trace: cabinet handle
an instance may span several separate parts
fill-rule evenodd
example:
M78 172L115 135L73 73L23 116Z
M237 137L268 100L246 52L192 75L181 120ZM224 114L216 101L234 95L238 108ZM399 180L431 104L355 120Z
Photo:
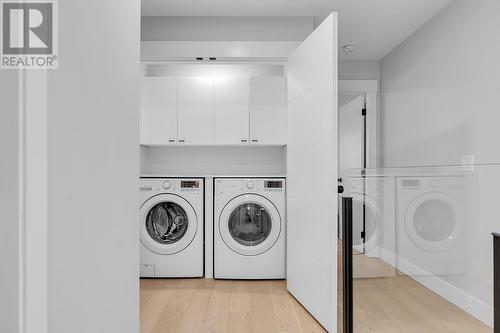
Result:
M185 143L185 139L179 139L178 142L181 143Z
M253 143L257 143L258 141L258 139L253 139L251 140Z
M175 143L175 139L169 139L169 141L167 142L171 143Z
M241 139L242 144L243 143L247 143L249 141L246 139Z

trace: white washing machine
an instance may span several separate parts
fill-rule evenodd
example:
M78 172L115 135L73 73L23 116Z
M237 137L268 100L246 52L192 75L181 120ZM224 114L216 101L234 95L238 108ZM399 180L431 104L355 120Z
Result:
M395 184L394 177L386 176L371 176L367 177L351 177L345 180L345 192L342 196L352 197L353 201L353 246L356 251L371 257L380 257L390 262L394 262L395 244L395 213L394 209L395 195Z
M285 211L286 197L285 178L273 178L231 179L215 178L214 243L214 277L221 279L285 279Z
M467 271L469 220L468 208L471 204L468 200L468 193L470 189L465 176L441 176L437 177L428 176L424 177L399 177L396 182L397 198L397 213L396 217L398 269L409 276L435 275L463 275Z
M204 216L203 212L204 202L204 179L153 178L140 178L140 192L141 196L140 209L140 276L145 277L175 278L180 277L202 277L204 273Z

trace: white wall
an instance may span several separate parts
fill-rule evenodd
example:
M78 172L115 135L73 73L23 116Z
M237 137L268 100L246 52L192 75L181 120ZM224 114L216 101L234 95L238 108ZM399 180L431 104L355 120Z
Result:
M146 16L142 18L142 25L141 40L146 41L303 41L313 30L313 18L305 16L301 17L240 17L178 17Z
M476 1L456 0L382 60L382 99L385 159L385 166L455 164L460 163L460 156L466 154L474 154L476 163L489 163L500 162L500 151L493 142L499 140L498 125L500 118L498 98L500 70L497 59L500 59L499 21L500 2L495 0L482 0Z
M47 100L48 118L48 333L77 333L138 332L138 230L139 123L140 71L139 54L140 1L134 0L59 1L60 53L58 70L49 71Z
M207 176L211 175L234 176L265 176L284 175L286 171L286 158L284 148L278 147L152 147L150 148L142 148L141 153L143 161L141 172L148 174L166 174L186 176L191 175L198 175Z
M2 157L0 164L0 280L0 332L17 332L19 316L19 288L20 284L18 248L19 204L19 185L18 158L19 154L18 107L18 72L10 70L2 70L0 76L0 99L1 103L0 120L0 153Z

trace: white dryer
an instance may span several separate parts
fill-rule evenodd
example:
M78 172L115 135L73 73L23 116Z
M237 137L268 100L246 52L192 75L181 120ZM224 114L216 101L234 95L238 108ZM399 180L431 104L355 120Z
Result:
M140 183L140 277L161 277L165 278L182 277L202 277L204 273L204 217L203 213L204 201L204 179L149 178L141 178Z
M286 201L285 178L272 178L232 179L216 178L215 182L214 241L214 277L221 279L285 279L285 207Z
M468 238L470 220L467 208L471 203L467 200L469 188L466 177L458 176L440 177L427 176L423 177L399 177L396 182L397 200L396 219L398 268L404 273L411 276L434 275L461 275L467 272L468 245L467 236Z

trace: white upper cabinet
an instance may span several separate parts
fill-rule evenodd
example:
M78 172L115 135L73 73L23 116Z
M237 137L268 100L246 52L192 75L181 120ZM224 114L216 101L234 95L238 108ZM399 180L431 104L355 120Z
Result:
M141 109L141 145L152 145L184 144L189 145L242 145L247 144L286 145L286 125L287 119L285 78L270 76L252 77L226 77L213 79L209 77L189 77L179 78L166 76L164 77L147 77L143 78Z
M215 144L244 144L248 142L249 136L249 77L237 77L235 78L218 78L214 79L214 101L213 138Z
M179 112L178 142L181 144L192 144L197 145L212 144L213 113L213 80L208 78L181 78L178 80Z
M282 77L261 77L250 77L250 143L255 144L286 144L286 123L287 121L285 79Z
M177 139L177 79L169 77L144 77L142 84L141 109L141 144L147 145L158 144L174 144Z

